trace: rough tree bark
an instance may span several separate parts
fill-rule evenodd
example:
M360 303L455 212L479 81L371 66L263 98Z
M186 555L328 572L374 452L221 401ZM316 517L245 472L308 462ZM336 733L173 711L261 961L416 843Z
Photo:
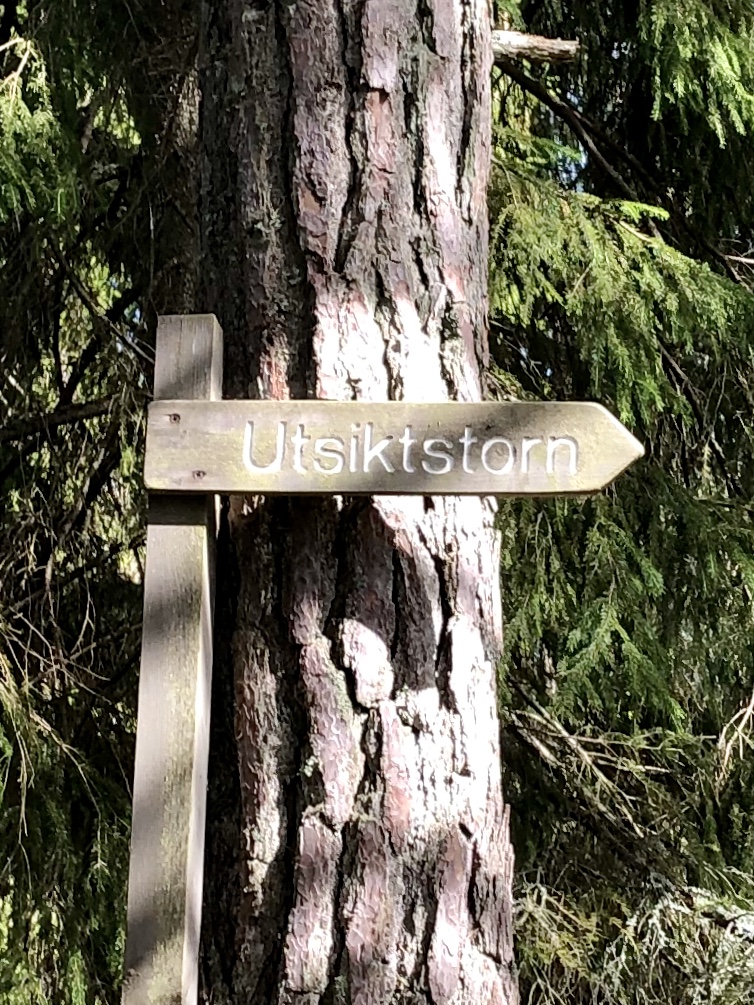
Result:
M215 675L203 957L204 1002L242 1005L510 1004L518 1000L512 961L511 900L512 855L501 787L495 668L502 640L493 503L484 499L383 498L302 500L232 499L227 508L218 572L218 662ZM226 335L226 397L437 400L481 398L486 355L487 184L491 53L488 0L216 0L205 5L203 71L202 309L217 313Z

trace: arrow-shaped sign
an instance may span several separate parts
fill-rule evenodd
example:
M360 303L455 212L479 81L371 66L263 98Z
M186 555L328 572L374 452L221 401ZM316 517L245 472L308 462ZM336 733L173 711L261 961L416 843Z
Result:
M600 404L576 402L439 403L433 404L310 401L159 401L150 405L144 482L150 490L175 492L286 494L379 494L570 495L599 491L645 452L642 445Z
M597 492L644 452L637 440L600 405L583 403L455 403L433 404L302 401L219 401L222 383L222 333L214 316L160 317L157 331L154 403L150 406L145 473L147 488L168 494L151 502L144 590L144 609L129 897L124 1005L139 1005L148 1000L195 1001L198 976L197 955L201 918L213 632L214 493L559 495ZM182 400L163 400L168 393Z

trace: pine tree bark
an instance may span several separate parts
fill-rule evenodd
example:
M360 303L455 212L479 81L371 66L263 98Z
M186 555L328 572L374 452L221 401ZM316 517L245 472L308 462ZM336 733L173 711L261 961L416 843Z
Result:
M232 499L227 507L218 572L218 663L215 674L203 956L204 1001L216 1005L383 1005L511 1004L518 1000L512 963L511 894L512 855L502 794L495 672L501 641L497 543L488 499L383 498L302 500ZM490 136L490 30L488 0L218 0L205 6L203 69L202 309L218 314L226 336L226 397L439 401L480 399L486 358L487 182Z

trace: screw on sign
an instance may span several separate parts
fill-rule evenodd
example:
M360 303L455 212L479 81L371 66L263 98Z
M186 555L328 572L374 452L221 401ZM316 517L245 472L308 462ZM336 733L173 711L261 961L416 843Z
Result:
M597 492L643 454L643 447L604 407L593 403L447 403L288 401L221 401L222 333L213 315L163 317L159 321L155 374L155 399L149 413L145 474L150 499L129 888L124 1005L194 1005L197 998L199 933L201 916L213 620L214 493L272 494L569 495Z

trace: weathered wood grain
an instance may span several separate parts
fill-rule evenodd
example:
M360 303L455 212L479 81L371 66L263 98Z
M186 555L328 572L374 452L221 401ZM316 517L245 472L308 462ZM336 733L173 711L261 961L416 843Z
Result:
M209 402L158 401L150 409L145 476L149 489L163 491L283 494L560 495L599 491L644 452L640 444L606 409L596 403L570 402L445 403L288 401L284 402L231 401Z
M197 963L201 912L212 647L214 500L170 495L150 498L144 597L144 617L139 694L127 930L126 965L123 1005L195 1005L197 994ZM161 317L158 329L154 395L212 399L221 395L222 333L213 316Z

